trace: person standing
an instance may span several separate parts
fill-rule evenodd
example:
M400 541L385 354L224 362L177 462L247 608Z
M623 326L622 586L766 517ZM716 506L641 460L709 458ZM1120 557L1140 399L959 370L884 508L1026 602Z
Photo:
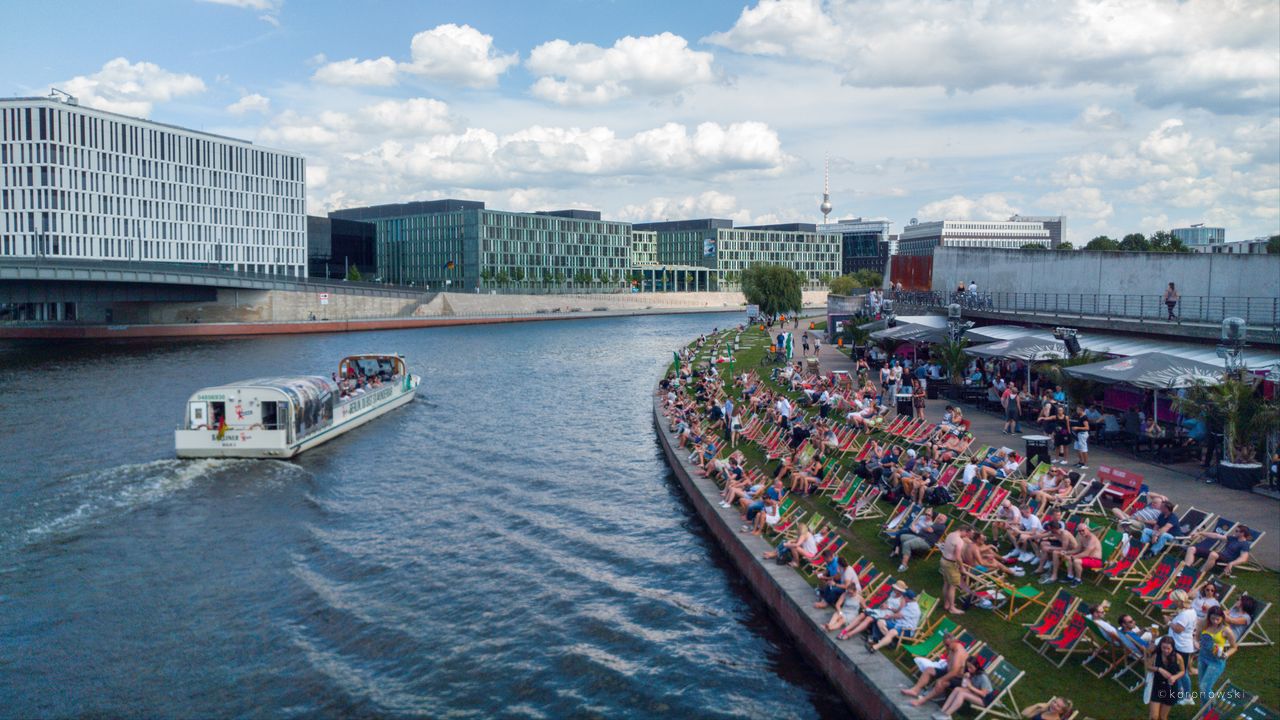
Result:
M1167 720L1171 707L1179 702L1179 694L1176 686L1186 673L1186 667L1180 655L1175 651L1173 639L1165 635L1148 648L1145 658L1145 664L1148 671L1152 673L1149 706L1149 720Z
M1069 430L1074 434L1074 447L1078 455L1078 462L1076 466L1079 469L1088 469L1088 444L1090 425L1083 405L1076 405L1075 413L1070 420Z
M915 419L924 420L926 405L926 390L923 384L924 381L914 377L911 381L912 387L912 403Z
M1213 606L1207 611L1205 619L1199 628L1200 638L1198 662L1199 674L1199 692L1205 703L1209 701L1214 685L1225 669L1226 660L1235 653L1238 647L1234 633L1225 620L1225 613L1221 606Z
M1180 657L1182 667L1189 672L1191 662L1196 652L1198 619L1192 606L1190 597L1186 591L1179 589L1173 591L1170 595L1176 613L1169 623L1169 634L1176 652ZM1180 704L1192 704L1190 676L1186 672L1175 682Z
M803 352L807 355L809 351L810 344L809 339L809 335L806 330L802 335L802 344Z
M963 589L967 592L960 563L963 556L964 549L973 533L972 527L964 526L948 534L942 544L940 551L940 573L944 579L943 594L944 608L951 614L961 615L965 612L956 606L956 589Z
M1013 434L1020 433L1021 401L1017 384L1013 382L1009 382L1004 389L1000 400L1005 412L1005 423L1002 432L1006 434Z
M1168 311L1168 321L1175 321L1175 309L1180 299L1180 295L1177 291L1173 282L1169 282L1168 286L1163 295L1163 299Z

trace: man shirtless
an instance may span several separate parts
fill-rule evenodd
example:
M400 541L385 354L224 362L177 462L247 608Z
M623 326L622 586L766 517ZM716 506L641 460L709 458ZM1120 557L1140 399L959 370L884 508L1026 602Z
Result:
M1056 580L1056 555L1066 551L1071 551L1076 549L1077 542L1074 535L1064 527L1060 521L1053 520L1044 522L1044 530L1038 544L1038 549L1037 553L1039 560L1036 571L1042 573L1039 579L1040 584L1047 584Z
M1066 568L1066 576L1062 581L1074 586L1082 584L1083 568L1100 569L1102 565L1101 556L1101 542L1084 521L1077 526L1074 548L1055 551L1052 556L1052 571L1050 582L1059 581L1057 577L1059 562Z
M969 651L954 634L948 633L943 637L944 653L938 660L926 658L915 658L915 663L921 674L913 686L901 690L901 694L918 699L911 704L917 707L934 698L950 692L953 680L959 681L969 656ZM933 687L925 694L924 689L933 681Z
M965 546L974 533L973 527L963 526L947 535L941 546L940 572L944 580L944 608L951 614L961 615L965 612L958 608L955 603L956 591L958 587L967 594L968 588L964 580L961 568Z

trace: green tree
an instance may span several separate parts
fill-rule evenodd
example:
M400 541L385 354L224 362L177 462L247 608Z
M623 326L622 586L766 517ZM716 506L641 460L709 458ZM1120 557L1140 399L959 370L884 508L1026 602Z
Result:
M1250 376L1229 376L1217 385L1200 384L1187 388L1183 396L1174 398L1175 409L1183 415L1204 418L1209 427L1223 427L1225 459L1235 463L1251 463L1257 461L1258 452L1267 440L1267 435L1280 425L1280 401L1262 399L1258 379Z
M514 267L511 274L513 280L518 284L522 283L525 277L524 271L522 267Z
M592 278L591 273L585 270L578 270L573 277L576 285L586 285L590 283Z
M554 283L558 286L564 285L565 280L565 276L562 271L557 270L554 274Z
M1094 238L1085 246L1085 250L1096 251L1115 251L1120 249L1118 243L1114 240L1105 235L1101 235Z
M869 269L861 269L852 274L860 288L877 288L883 285L883 274Z
M1268 240L1266 252L1269 254L1280 254L1280 235L1273 235Z
M493 270L489 268L486 268L480 272L480 277L483 283L491 282L495 278L495 274Z
M1147 251L1151 249L1150 245L1145 236L1141 233L1129 233L1119 242L1119 249L1123 251Z
M802 306L802 293L803 279L800 274L784 266L768 264L757 264L750 267L742 273L742 291L748 303L757 305L766 317L775 317L781 314L792 313L800 310Z
M1067 251L1074 250L1073 244L1069 241L1063 240L1056 249L1062 251Z
M1044 244L1037 242L1030 242L1020 246L1020 249L1027 250L1046 250L1047 248Z
M1159 252L1172 251L1172 247L1175 240L1178 240L1171 233L1165 230L1158 230L1151 235L1148 239L1149 250Z
M501 286L505 286L509 282L510 278L507 272L505 270L497 272L495 279L497 283Z
M830 281L828 285L830 293L837 295L847 296L852 294L857 288L857 284L853 275L845 275L834 278Z
M948 373L949 382L953 385L961 385L963 381L963 374L969 363L969 356L963 351L969 342L963 338L958 342L949 342L935 346L932 352L942 366Z
M359 269L353 265L348 268L346 276L346 280L353 282L357 282L363 279Z

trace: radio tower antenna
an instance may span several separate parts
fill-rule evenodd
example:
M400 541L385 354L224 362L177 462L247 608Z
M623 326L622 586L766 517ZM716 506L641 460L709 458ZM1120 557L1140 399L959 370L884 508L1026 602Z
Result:
M829 158L824 155L824 184L823 199L819 208L823 216L823 223L827 224L829 215L832 210L832 205L830 201L829 186Z

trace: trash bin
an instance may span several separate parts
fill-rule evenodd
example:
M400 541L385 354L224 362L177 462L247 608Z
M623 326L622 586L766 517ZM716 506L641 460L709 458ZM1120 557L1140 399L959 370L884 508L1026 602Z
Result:
M912 404L912 396L910 392L896 394L896 410L899 415L912 415L913 411Z
M1025 435L1021 437L1025 442L1025 453L1027 460L1027 467L1026 471L1028 475L1041 463L1047 463L1051 461L1050 446L1050 437L1042 435Z
M926 395L927 399L938 399L940 395L940 390L942 385L942 381L928 381L926 387Z

